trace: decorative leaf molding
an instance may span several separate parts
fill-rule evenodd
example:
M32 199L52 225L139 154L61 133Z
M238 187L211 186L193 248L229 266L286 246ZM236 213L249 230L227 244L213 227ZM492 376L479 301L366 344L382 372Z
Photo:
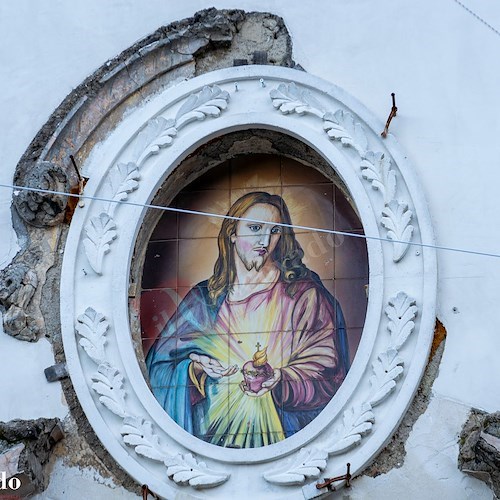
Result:
M372 188L380 191L383 196L386 203L388 203L395 198L397 185L396 176L395 172L391 168L391 160L382 153L376 153L372 151L368 151L362 160L360 166L363 178L371 182Z
M375 420L375 416L369 403L364 403L358 406L352 407L343 413L343 424L342 428L331 442L325 447L329 455L338 455L346 452L360 444L362 437L371 432Z
M413 215L407 204L396 200L397 182L395 173L391 168L391 161L384 154L368 151L362 161L360 166L363 178L371 182L372 188L381 192L384 198L385 205L382 210L381 223L388 231L387 238L393 241L393 261L398 262L404 257L409 248L409 244L413 234L413 227L410 223Z
M146 125L136 138L134 150L134 160L126 163L119 163L109 171L107 180L110 187L109 197L114 201L109 203L100 216L91 218L85 227L87 235L83 242L86 255L91 267L98 275L102 275L102 265L105 254L109 252L111 243L116 237L116 226L112 218L119 204L115 202L127 200L130 193L138 189L140 176L139 172L148 158L159 153L161 149L170 146L182 128L191 122L203 120L207 117L218 117L227 106L230 96L228 92L221 90L217 85L204 87L200 92L190 95L181 106L178 111L175 119L167 119L161 116L149 120Z
M137 161L138 165L142 166L146 159L153 155L157 154L160 150L162 148L170 146L173 142L174 138L177 134L177 129L175 126L175 120L169 119L168 120L162 117L158 117L148 121L143 131L142 130L138 136L137 141L141 146L142 152Z
M392 200L388 205L387 203L382 212L381 225L387 229L387 238L393 240L393 261L398 262L404 257L409 248L409 243L412 237L414 228L410 223L413 215L412 211L408 209L408 204Z
M325 112L322 108L321 104L316 100L310 92L299 88L294 82L287 85L282 83L275 89L271 90L270 95L274 107L278 109L284 114L296 113L300 115L307 113L323 118Z
M135 452L139 455L157 461L163 462L167 456L160 445L159 437L154 432L152 423L140 417L130 416L124 419L122 427L120 431L123 437L123 441L128 445L134 448Z
M270 96L273 106L285 115L293 113L300 115L311 114L323 120L323 128L329 138L355 150L361 158L360 166L363 178L370 182L373 189L380 191L384 199L384 207L381 213L381 225L388 230L387 238L393 241L393 261L397 263L402 260L407 252L413 233L413 228L410 224L412 212L406 203L397 201L397 179L395 171L391 169L391 160L381 152L370 151L368 138L364 126L358 122L352 113L339 109L334 112L325 112L322 105L308 90L301 89L294 82L287 84L281 83L277 88L270 91Z
M123 426L120 431L126 444L134 448L135 452L139 455L155 461L163 462L167 469L167 476L176 483L182 485L189 485L197 489L213 487L217 486L227 481L229 477L228 474L217 472L209 469L204 462L198 462L192 454L181 455L183 454L171 455L164 450L160 444L159 438L154 432L152 423L141 417L133 416L128 416L124 418Z
M287 485L292 485L303 484L306 479L319 477L321 471L326 468L328 453L324 450L316 448L307 449L302 448L297 456L287 461L283 464L282 471L276 471L264 474L264 478L269 482L276 484Z
M137 455L164 463L167 469L167 476L177 484L184 485L189 485L197 489L215 487L229 480L230 474L214 471L208 468L204 462L198 462L192 454L171 454L161 445L159 437L155 432L152 423L147 420L128 411L126 401L125 379L119 370L108 362L105 358L105 342L104 335L110 325L104 316L89 306L82 315L78 316L75 327L77 334L81 336L79 343L86 353L98 366L97 371L92 377L92 383L91 387L98 395L99 402L111 412L124 420L120 432L124 443L133 448Z
M124 418L128 415L125 409L125 392L123 388L124 384L124 379L119 370L109 364L105 362L98 366L97 373L92 376L93 383L91 387L100 396L99 401L114 414L120 417Z
M78 344L84 349L87 354L96 364L100 364L104 362L105 353L104 350L106 341L105 336L106 332L109 328L109 324L103 315L97 312L89 306L82 315L77 318L76 330L81 337Z
M334 113L326 113L323 117L324 122L323 127L327 134L331 139L340 141L343 146L349 146L355 149L362 158L368 147L368 141L363 127L360 123L356 122L354 116L350 113L339 109Z
M218 86L205 86L200 93L191 95L180 108L175 119L177 131L191 122L197 120L203 120L208 116L217 117L221 114L222 110L226 109L230 97L228 91L222 91Z
M85 231L87 235L83 242L84 247L87 258L92 268L98 275L102 275L102 265L105 254L109 252L111 243L117 236L116 225L112 218L107 213L103 212L97 217L92 217L89 222L85 227Z
M139 184L140 176L138 168L136 164L132 162L125 163L119 163L109 171L108 179L111 187L112 200L115 202L124 201L128 199L128 195L137 189ZM113 216L114 212L118 205L118 203L110 203L107 211L108 215Z
M418 309L416 305L416 301L407 296L404 292L399 292L397 295L389 300L388 305L385 309L385 313L389 320L388 327L387 327L391 335L391 347L395 350L400 349L412 332L415 326L414 320L418 313Z
M136 140L136 145L135 149L139 152L136 163L141 168L148 157L159 153L160 149L170 146L181 129L191 122L204 120L207 116L214 117L220 116L222 110L226 109L230 96L227 91L222 91L217 85L212 86L206 86L198 93L190 95L178 110L175 119L166 119L162 117L157 117L150 120L139 134Z
M405 343L413 331L415 326L414 319L418 312L416 301L401 291L396 296L389 299L385 312L388 319L387 328L389 335L386 348L380 353L372 364L373 375L369 378L371 389L369 395L364 402L352 406L344 411L341 425L337 428L332 439L321 449L302 449L298 457L283 464L267 473L263 476L267 481L276 484L302 484L309 478L318 477L320 471L325 469L329 455L340 455L359 445L364 437L371 432L376 420L376 416L373 409L387 399L393 392L404 371L404 362L398 352ZM319 470L316 476L315 468Z
M137 189L139 184L140 175L136 164L132 162L125 163L119 163L109 171L107 180L110 187L110 192L109 197L114 202L109 202L105 211L100 214L99 217L92 217L85 227L87 238L84 239L83 244L87 258L92 268L98 275L102 275L102 265L105 254L110 251L110 246L117 235L116 231L116 225L113 219L114 212L118 206L118 202L128 200L128 195Z
M288 114L295 113L299 115L310 114L314 115L322 119L324 123L323 127L328 136L333 140L338 140L345 146L352 146L362 157L367 149L368 143L365 131L361 124L357 122L352 114L339 109L335 113L325 111L321 103L307 90L301 89L293 82L286 84L280 84L277 89L270 90L270 96L274 107L284 114Z
M372 407L378 405L390 395L396 386L396 381L401 377L404 370L403 366L404 362L398 355L398 351L393 348L389 348L388 350L380 354L372 365L374 375L370 379L370 384L372 388L372 393L368 401Z
M380 353L372 364L373 374L370 379L371 391L367 400L358 407L353 407L344 413L343 428L339 434L340 439L334 438L335 443L328 447L329 454L336 454L346 451L360 443L363 436L370 432L375 421L375 415L372 411L374 407L384 401L394 390L397 382L403 373L403 360L399 357L398 352L405 343L414 329L415 323L413 322L418 310L415 300L410 298L406 293L401 291L394 297L389 299L385 312L388 319L387 329L390 335L387 348Z
M183 485L189 485L196 489L203 489L217 486L224 483L229 479L230 475L214 471L208 468L204 462L197 462L195 458L192 454L181 455L181 454L167 457L164 461L167 468L167 474L169 478L178 484Z

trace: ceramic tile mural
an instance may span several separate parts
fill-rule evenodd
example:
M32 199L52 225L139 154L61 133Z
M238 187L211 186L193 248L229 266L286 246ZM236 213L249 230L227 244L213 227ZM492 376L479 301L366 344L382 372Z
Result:
M250 219L246 221L167 213L159 222L148 246L143 274L140 316L144 351L151 388L158 402L175 422L196 437L219 446L242 448L262 447L283 440L304 428L325 408L343 382L356 353L366 315L368 271L365 240L317 232L306 228L294 229L283 227L281 223L362 233L361 222L339 188L317 171L286 158L269 155L249 155L225 163L201 177L177 195L172 206Z

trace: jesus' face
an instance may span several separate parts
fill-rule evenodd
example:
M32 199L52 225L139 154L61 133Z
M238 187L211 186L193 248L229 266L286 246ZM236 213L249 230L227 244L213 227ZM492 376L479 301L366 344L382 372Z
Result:
M241 217L255 220L268 221L265 223L261 223L245 221L238 221L235 231L231 236L231 241L234 245L236 253L248 271L252 269L260 271L276 247L280 237L282 228L275 223L282 223L279 210L273 205L261 203L258 203L249 208Z

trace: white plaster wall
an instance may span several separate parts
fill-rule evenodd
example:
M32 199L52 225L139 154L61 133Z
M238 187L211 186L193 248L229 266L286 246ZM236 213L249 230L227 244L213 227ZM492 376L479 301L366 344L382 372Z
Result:
M51 474L49 485L45 491L39 494L34 496L33 500L59 500L64 498L70 500L90 499L95 500L129 500L138 499L137 495L115 485L113 481L108 478L104 479L97 470L87 467L82 469L75 467L66 467L61 459L57 459Z
M431 210L438 245L500 253L500 239L497 227L497 203L500 180L500 106L499 77L500 37L452 0L411 2L352 0L317 0L309 2L295 0L243 1L230 0L167 2L160 0L114 0L106 2L95 0L3 0L0 4L0 183L11 183L15 165L33 137L64 97L97 67L161 25L190 16L197 10L210 6L270 11L283 17L294 40L294 59L308 71L340 86L364 103L384 123L390 110L390 92L396 92L398 115L391 127L417 171ZM444 429L438 423L449 415L445 401L455 401L461 408L476 407L489 411L500 410L500 364L497 359L500 348L496 303L500 271L500 259L439 250L439 317L448 330L447 344L433 392L438 406L433 406L432 428L453 440L467 414L465 410ZM58 385L46 383L42 370L53 362L47 342L31 345L15 341L0 332L0 373L1 387L0 420L46 416L63 416L66 411ZM10 191L0 187L0 268L6 266L18 248L10 219ZM500 3L463 0L466 5L500 30ZM396 491L405 491L407 498L426 498L403 486L413 481L419 471L388 475ZM467 481L472 496L464 492L462 498L486 494L480 482ZM450 466L451 477L460 484L464 476ZM414 431L412 441L423 445L425 439ZM373 480L363 479L357 488L370 488ZM430 410L418 422L429 423ZM429 480L439 481L438 467ZM59 481L62 486L67 476L61 473ZM110 490L109 499L117 495Z

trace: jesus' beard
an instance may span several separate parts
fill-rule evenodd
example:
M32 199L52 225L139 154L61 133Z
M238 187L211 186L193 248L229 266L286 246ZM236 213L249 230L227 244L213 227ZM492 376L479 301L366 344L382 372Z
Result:
M258 272L260 271L266 262L269 255L267 252L262 256L257 256L252 259L248 259L246 255L238 251L238 248L236 248L236 252L241 261L244 265L248 272L254 269Z

